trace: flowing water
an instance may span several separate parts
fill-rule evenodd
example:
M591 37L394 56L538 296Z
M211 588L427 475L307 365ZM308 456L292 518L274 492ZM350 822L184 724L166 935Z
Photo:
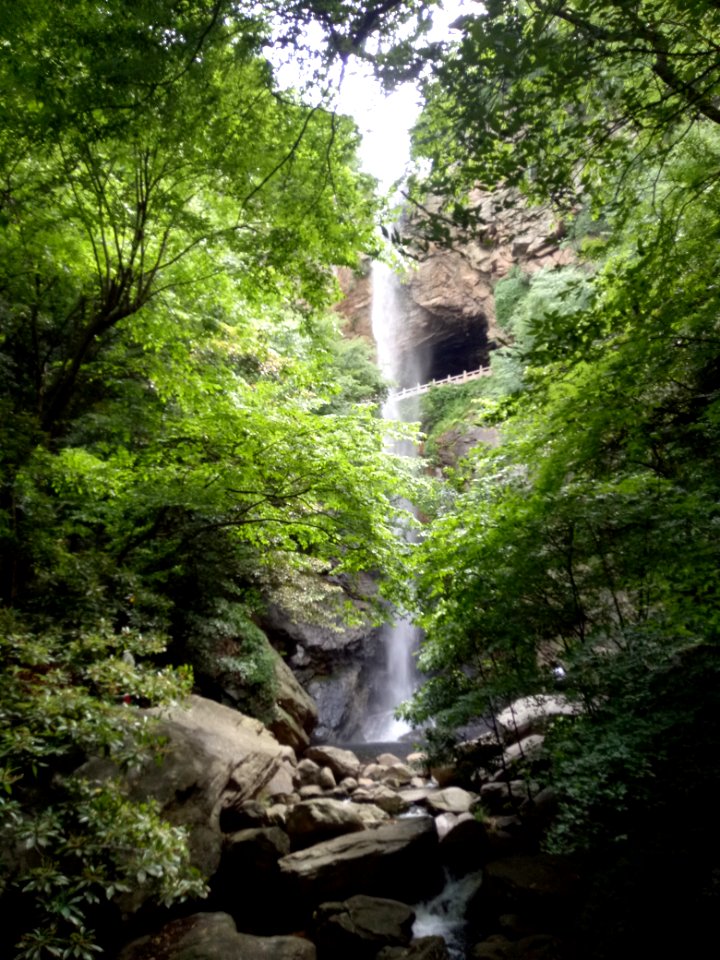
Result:
M420 630L407 619L400 617L384 627L381 637L385 653L383 668L374 679L373 709L364 726L363 734L367 741L395 742L411 731L409 723L394 718L394 709L414 692L418 679L414 658L420 639ZM372 328L377 347L378 364L385 377L392 383L404 385L422 381L423 372L412 356L400 355L398 346L404 319L398 278L386 264L375 262L372 273ZM390 395L381 412L384 419L414 421L418 419L418 399L399 402ZM405 441L394 446L394 450L408 456L417 456L417 449L411 442Z
M482 875L478 872L453 880L449 879L441 892L433 899L415 906L416 918L413 928L413 937L440 936L445 940L450 960L463 960L466 956L466 923L465 916L468 903L480 886Z

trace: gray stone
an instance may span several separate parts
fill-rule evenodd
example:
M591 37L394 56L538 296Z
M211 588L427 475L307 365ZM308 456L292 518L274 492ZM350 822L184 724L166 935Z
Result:
M278 652L271 648L273 657L276 683L276 702L277 719L269 726L280 742L289 745L299 753L309 745L309 735L317 725L318 717L318 708L311 696L305 690Z
M439 936L428 936L412 940L408 947L384 947L377 955L377 960L449 960L447 946L443 938Z
M182 704L146 711L158 721L158 735L166 738L162 764L153 755L124 775L132 800L155 799L165 820L188 829L191 861L204 876L211 876L219 866L222 843L220 811L234 805L240 807L248 800L256 800L287 758L287 751L259 721L246 717L232 709L201 697L192 696ZM119 776L119 771L106 761L92 760L79 771L88 780ZM131 913L142 905L142 892L138 889L120 897L122 912Z
M305 800L313 798L320 798L323 794L323 789L318 785L311 784L301 787L298 792L301 800Z
M461 788L452 786L428 795L427 802L430 808L438 812L448 812L458 814L468 812L477 799L476 795Z
M336 784L336 780L330 767L326 766L321 769L319 776L318 785L324 790L331 790L335 788Z
M583 711L581 705L573 702L562 696L555 695L539 694L539 695L518 699L498 715L496 720L506 744L521 740L531 734L543 733L557 716L574 716Z
M295 782L298 787L310 785L319 785L319 781L321 766L310 759L304 757L297 763Z
M290 809L287 816L286 826L295 847L307 846L333 837L366 829L369 825L378 825L387 818L387 814L377 806L346 802L326 797L301 801Z
M238 803L234 795L227 794L219 813L219 825L222 832L231 833L241 830L260 827L268 824L268 811L265 805L259 801L249 800Z
M403 812L409 808L410 804L400 793L381 783L376 783L373 787L366 791L357 790L353 795L353 800L359 803L364 802L368 802L379 807L387 813L392 815L396 815Z
M411 907L394 900L362 895L356 895L342 902L321 903L316 912L314 937L320 958L342 958L346 960L362 960L373 957L383 946L402 946L410 943L415 914Z
M384 897L389 896L416 903L435 890L442 877L438 857L437 837L432 818L414 818L335 838L291 854L280 861L280 869L287 880L287 901L295 899L308 906L330 900L341 900L358 893Z
M545 738L543 735L533 734L523 739L516 743L511 744L504 752L503 757L503 768L511 768L521 763L536 761L542 754L542 750Z
M322 766L328 766L339 781L346 777L356 777L360 774L361 764L357 757L352 751L336 747L324 745L326 746L314 746L306 750L304 757L312 760Z
M229 915L222 913L200 913L171 922L155 933L135 941L126 946L120 954L119 960L316 960L316 947L307 940L292 936L257 937L237 932L234 922Z

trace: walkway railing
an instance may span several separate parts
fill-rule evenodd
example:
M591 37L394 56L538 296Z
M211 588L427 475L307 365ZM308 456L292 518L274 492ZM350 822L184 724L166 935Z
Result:
M444 378L439 380L434 379L431 381L411 387L404 388L390 393L390 398L399 400L420 395L428 392L431 388L441 386L462 384L491 374L490 367L481 367L472 371L465 371L461 374Z

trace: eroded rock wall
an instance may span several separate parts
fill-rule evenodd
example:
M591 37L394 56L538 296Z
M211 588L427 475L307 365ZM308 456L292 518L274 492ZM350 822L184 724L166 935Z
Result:
M470 239L457 237L451 248L426 243L402 278L399 295L404 321L398 346L401 356L413 355L420 363L401 362L401 369L425 369L427 379L438 378L487 365L489 353L498 343L500 335L495 319L494 286L515 265L527 272L568 264L573 258L572 250L562 246L564 227L547 208L529 207L510 191L499 191L492 194L477 191L472 198L474 211L485 226ZM371 338L371 268L367 263L359 275L345 269L337 275L345 297L336 309L346 318L344 329L347 335ZM420 228L409 215L400 230L411 237ZM412 386L401 374L399 386Z

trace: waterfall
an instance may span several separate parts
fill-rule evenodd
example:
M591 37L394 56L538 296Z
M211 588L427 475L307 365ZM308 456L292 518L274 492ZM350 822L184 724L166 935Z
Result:
M381 636L385 654L385 661L381 671L374 679L371 714L367 719L363 730L365 742L395 742L412 730L407 722L395 719L393 710L414 692L417 682L414 654L419 644L420 630L407 618L400 617L384 627ZM402 364L398 349L399 336L403 323L403 312L399 280L387 264L374 262L372 272L372 328L377 347L378 366L390 382L403 385L410 382L420 382L423 372L411 356L403 355ZM418 420L419 398L400 402L390 396L382 408L382 418L412 422ZM407 456L418 456L416 446L410 441L394 441L392 449Z

